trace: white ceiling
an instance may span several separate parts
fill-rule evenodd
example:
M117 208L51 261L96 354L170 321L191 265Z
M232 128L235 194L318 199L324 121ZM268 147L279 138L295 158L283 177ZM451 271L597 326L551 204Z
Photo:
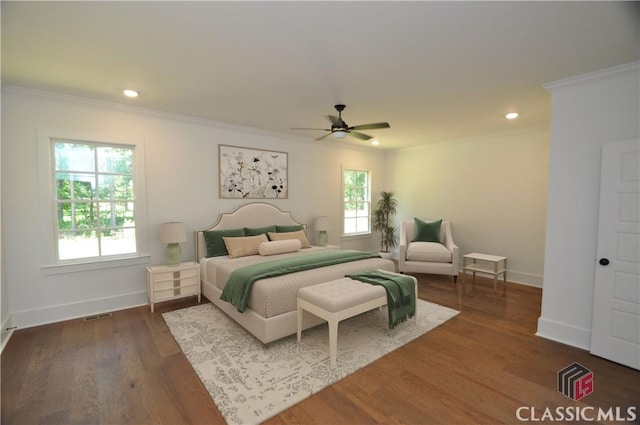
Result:
M293 127L329 128L328 114L337 114L332 105L345 102L344 120L350 125L389 121L391 129L364 131L382 141L378 149L392 149L547 125L550 113L550 96L541 84L638 60L640 53L640 11L639 2L174 2L2 2L2 85L20 86L148 108L293 135L309 141L325 133L318 131L289 130ZM122 97L123 88L137 89L141 95L133 100ZM521 117L511 122L503 118L508 111L518 111ZM367 142L347 137L350 142L367 147Z

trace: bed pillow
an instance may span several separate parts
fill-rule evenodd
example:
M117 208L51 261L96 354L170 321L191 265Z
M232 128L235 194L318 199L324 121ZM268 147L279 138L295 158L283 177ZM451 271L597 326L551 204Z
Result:
M275 231L279 233L285 233L299 231L304 230L304 229L303 225L276 225L276 229Z
M254 236L236 237L222 237L226 247L230 258L236 258L253 255L258 255L258 246L262 243L268 241L267 236L264 234Z
M419 242L436 242L441 243L440 238L440 231L441 227L442 219L434 221L426 222L414 217L414 221L415 231L414 241Z
M229 237L241 237L245 236L244 229L239 227L238 229L214 230L204 231L203 234L207 249L207 257L211 257L229 255L222 237L226 236Z
M286 253L295 252L300 250L302 245L300 239L290 239L286 240L282 240L263 242L258 246L258 251L261 256L265 256Z
M254 236L258 235L263 234L267 235L270 232L276 232L276 228L275 224L270 226L262 227L250 228L246 227L244 228L245 236Z
M271 232L268 234L269 238L273 241L296 239L301 242L301 248L310 248L311 246L306 236L302 230L287 232L277 232L275 233Z

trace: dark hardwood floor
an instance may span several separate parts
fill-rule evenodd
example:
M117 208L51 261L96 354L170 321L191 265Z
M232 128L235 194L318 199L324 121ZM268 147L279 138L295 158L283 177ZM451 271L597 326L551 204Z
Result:
M478 278L474 287L468 283L460 300L450 278L418 274L420 298L460 310L461 315L267 421L268 424L473 424L518 423L517 410L527 419L541 419L546 409L568 413L581 408L587 419L596 416L599 407L607 411L618 406L623 417L629 417L627 409L631 406L639 422L640 372L591 355L587 352L534 336L540 312L541 289L511 284L494 292L492 279ZM195 298L157 305L154 315L145 307L115 312L109 317L87 321L80 319L16 331L1 356L1 424L224 424L223 420L205 389L166 327L160 313L196 304ZM557 371L576 361L594 373L594 392L579 401L573 401L558 392L556 387Z

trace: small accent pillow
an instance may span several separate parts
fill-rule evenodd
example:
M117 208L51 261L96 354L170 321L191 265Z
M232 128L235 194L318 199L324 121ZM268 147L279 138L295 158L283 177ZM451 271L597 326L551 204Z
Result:
M245 236L254 236L262 234L267 234L270 232L276 232L276 228L275 224L270 226L261 227L255 228L248 228L246 227L244 228Z
M222 238L223 236L232 237L241 237L245 236L244 229L239 227L238 229L216 230L204 231L203 234L206 243L207 251L207 257L224 256L229 254Z
M290 239L284 240L261 242L258 248L258 251L261 256L265 256L286 253L299 251L301 248L301 241L298 239Z
M302 230L303 232L304 228L303 225L276 225L276 229L275 232L282 233L293 232Z
M264 234L254 236L238 237L223 237L224 242L230 258L236 258L253 255L258 255L258 246L262 243L268 241L267 236Z
M311 246L303 230L299 230L297 231L277 233L269 232L268 237L273 241L297 239L301 242L301 248L310 248Z
M414 221L415 231L414 241L419 242L436 242L441 243L440 238L440 231L441 227L442 219L434 221L426 222L414 217Z

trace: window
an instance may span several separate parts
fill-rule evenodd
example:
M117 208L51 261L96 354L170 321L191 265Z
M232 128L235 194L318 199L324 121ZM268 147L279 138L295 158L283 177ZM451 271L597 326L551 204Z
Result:
M54 224L56 263L82 262L91 259L123 258L137 256L138 251L136 219L137 209L135 171L135 146L54 139L50 139L53 165Z
M351 235L366 234L370 233L370 173L367 171L345 169L343 172L343 190L344 194L343 213L343 234L346 236Z

